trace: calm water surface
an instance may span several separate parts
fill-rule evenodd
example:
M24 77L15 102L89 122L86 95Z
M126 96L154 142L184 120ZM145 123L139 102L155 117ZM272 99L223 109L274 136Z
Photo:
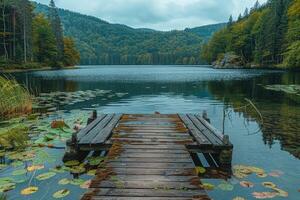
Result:
M242 188L234 178L228 181L235 186L233 191L224 191L216 189L208 193L213 199L229 200L237 196L241 196L247 199L254 199L251 194L254 190L258 192L269 191L260 185L264 181L272 181L280 188L290 193L288 197L275 197L275 199L288 199L295 200L300 199L300 145L300 103L296 97L279 92L265 90L262 85L275 84L300 84L300 74L277 71L255 70L222 70L212 69L207 66L83 66L78 69L21 73L14 74L18 81L24 84L37 94L59 91L68 92L82 91L99 89L104 90L110 90L114 93L129 93L123 96L96 97L59 108L68 111L78 109L83 110L96 109L100 112L107 113L153 113L157 111L161 113L201 113L206 110L214 126L222 130L223 109L226 109L225 133L229 135L234 146L233 163L260 167L269 172L277 169L285 173L279 177L258 178L253 174L246 179L254 182L255 188ZM55 185L40 184L40 190L46 189L49 193L48 197L41 192L29 197L21 197L16 189L10 193L11 199L51 199L51 194L56 191ZM263 126L258 114L251 109L238 108L247 104L245 98L251 99L263 115ZM71 188L71 195L67 199L79 199L79 195L85 191ZM64 151L52 150L57 157L58 163ZM206 182L218 185L222 180L202 180ZM63 177L57 177L52 183L59 180Z

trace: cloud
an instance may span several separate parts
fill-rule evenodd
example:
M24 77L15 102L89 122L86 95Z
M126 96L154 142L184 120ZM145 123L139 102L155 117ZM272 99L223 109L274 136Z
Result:
M85 0L56 0L57 6L63 8L82 13L95 16L112 23L118 23L127 25L138 28L150 28L162 30L183 29L187 27L193 27L213 23L226 22L232 13L235 18L241 13L243 13L246 7L251 7L257 0ZM49 0L37 0L38 2L48 4ZM267 0L260 0L261 4Z

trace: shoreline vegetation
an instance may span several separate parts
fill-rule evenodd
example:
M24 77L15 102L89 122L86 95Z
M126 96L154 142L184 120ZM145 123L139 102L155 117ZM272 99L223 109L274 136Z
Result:
M270 0L261 6L258 1L255 4L250 10L246 9L243 15L240 15L236 21L234 21L231 15L227 26L215 33L208 43L204 44L202 48L201 57L218 68L227 68L233 66L238 66L241 68L258 68L266 66L278 69L300 69L300 0Z
M27 114L31 113L32 109L32 107L33 99L28 90L24 87L18 84L15 80L6 78L0 76L0 95L1 93L0 100L0 119L8 119L12 117L16 117L20 115Z

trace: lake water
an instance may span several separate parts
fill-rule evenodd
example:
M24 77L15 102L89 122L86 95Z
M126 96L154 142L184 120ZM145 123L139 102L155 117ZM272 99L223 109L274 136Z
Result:
M233 165L247 165L259 167L272 174L264 178L260 178L253 174L244 179L253 182L255 186L251 188L245 188L240 186L238 179L234 178L228 181L235 188L231 191L224 191L217 187L208 193L213 199L229 200L239 196L249 199L254 199L251 193L273 191L262 186L262 182L270 181L274 183L281 189L289 193L288 197L275 197L275 199L286 199L295 200L300 199L300 113L300 105L299 96L265 89L264 86L278 84L287 85L300 84L300 74L279 71L226 69L226 70L213 69L208 66L83 66L76 69L55 71L47 71L20 73L13 74L19 82L30 88L34 94L47 97L47 93L60 92L66 92L76 96L78 91L83 92L89 91L89 97L78 101L65 99L61 102L55 101L57 110L48 117L49 121L59 118L66 118L71 114L80 112L85 115L95 108L100 113L152 113L156 112L165 113L201 113L205 110L210 118L213 125L222 131L223 111L226 110L225 125L225 133L229 135L232 143L234 144ZM26 197L20 195L20 190L25 188L28 182L17 185L16 189L8 193L10 199L51 199L54 192L60 189L56 182L71 175L63 174L52 179L44 185L35 179L33 183L40 187L40 191L33 195ZM63 199L77 199L85 191L73 185L64 187L71 190L71 194ZM47 164L44 172L55 165L61 164L60 160L64 150L46 150L53 154L56 159L55 163ZM249 103L244 99L250 99L256 106L263 116L263 121L251 106L243 107ZM0 177L5 177L15 169L9 168L0 172ZM223 180L213 180L209 179L202 182L211 183L217 186ZM274 170L281 173L274 176ZM88 176L82 177L87 180Z

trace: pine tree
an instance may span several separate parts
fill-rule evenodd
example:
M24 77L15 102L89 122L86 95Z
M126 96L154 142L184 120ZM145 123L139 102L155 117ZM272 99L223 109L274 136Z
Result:
M232 15L230 15L229 20L227 24L228 28L229 27L233 24L233 19Z
M244 12L244 13L243 17L247 17L249 15L249 11L247 7Z
M238 21L242 20L242 15L240 13L237 20Z
M57 58L56 60L58 65L61 65L64 59L64 41L63 30L60 17L59 18L58 10L55 4L54 0L51 0L49 6L49 17L48 15L51 24L52 30L55 36L57 48L58 51Z

